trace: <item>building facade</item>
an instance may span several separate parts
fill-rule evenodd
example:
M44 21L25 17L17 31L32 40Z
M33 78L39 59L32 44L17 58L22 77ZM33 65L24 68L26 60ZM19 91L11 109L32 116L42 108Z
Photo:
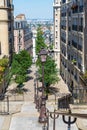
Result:
M14 8L12 0L0 0L0 57L1 59L4 55L5 56L11 57L13 50L13 23L14 19L13 14Z
M37 59L36 50L36 41L37 33L37 29L33 29L32 31L33 37L32 36L33 46L33 60L32 58L33 63L35 63Z
M60 69L60 0L54 0L53 7L53 11L54 25L54 51L55 53L54 52L55 61L57 65L58 69Z
M32 33L27 23L27 21L24 14L18 14L20 15L16 16L14 23L14 48L16 53L19 53L20 51L25 49L26 50L32 55Z
M85 0L61 0L61 24L60 28L61 34L60 33L61 43L61 48L60 65L60 69L61 75L64 80L68 86L70 91L72 92L74 88L78 88L81 84L80 75L81 73L85 73L85 72L87 69L87 43L86 45L87 39L87 5L87 1Z

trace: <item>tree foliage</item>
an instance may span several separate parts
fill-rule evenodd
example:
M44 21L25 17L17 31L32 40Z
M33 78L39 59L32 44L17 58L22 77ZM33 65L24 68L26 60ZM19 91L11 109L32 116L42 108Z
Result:
M54 60L49 56L48 55L46 63L44 63L44 78L45 84L48 88L51 84L54 84L59 81L58 75L58 71L57 66ZM42 65L40 61L40 58L38 61L39 69L40 70L38 70L40 74L40 79L42 76Z
M37 30L37 34L36 43L36 54L38 54L40 52L41 48L45 48L46 46L45 41L44 43L43 31L42 32L40 25Z
M3 76L5 72L5 71L8 67L9 61L8 57L4 56L1 60L0 58L0 81L1 83L4 79L4 76Z
M55 62L52 57L53 56L47 56L47 60L44 64L44 83L46 87L46 90L49 91L49 88L51 84L54 84L59 81L58 74L57 66ZM43 48L47 49L47 45L45 44L43 36L43 33L40 26L37 31L36 47L36 53L38 54L42 48ZM42 66L41 61L39 56L36 63L37 67L38 65L38 70L40 77L40 82L42 79ZM50 50L53 49L53 46L50 46Z
M11 73L13 76L14 78L15 76L15 82L19 84L21 84L25 81L26 77L27 69L31 66L32 62L32 60L29 54L26 50L23 50L18 53L20 54L14 54L12 63L11 68Z
M53 57L47 56L47 60L45 64L44 62L44 84L46 92L47 93L49 93L49 87L53 84L54 84L59 81L58 72L57 66L55 62L52 58ZM38 58L37 62L37 66L39 66L38 73L39 71L39 75L40 77L39 78L41 82L42 80L42 64L40 60L40 58Z
M8 57L2 57L4 58L0 59L0 66L5 67L7 67L9 62L9 61Z

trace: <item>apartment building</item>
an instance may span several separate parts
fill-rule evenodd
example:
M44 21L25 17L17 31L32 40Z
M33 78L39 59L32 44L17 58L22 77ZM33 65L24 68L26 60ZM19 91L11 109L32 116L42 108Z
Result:
M1 58L6 55L7 56L10 58L12 54L13 50L13 20L14 22L13 14L14 8L12 0L0 0L0 58Z
M14 48L16 53L19 53L20 51L25 49L26 50L32 55L32 47L33 49L32 40L32 33L27 23L27 21L24 14L20 14L18 15L17 15L14 21Z
M60 0L54 0L53 7L53 12L54 26L54 53L55 51L54 55L55 61L57 65L58 69L60 69Z
M61 34L60 33L61 39L61 48L60 65L60 69L61 75L64 80L68 86L70 91L72 92L74 90L75 92L75 88L80 88L81 84L80 74L85 72L87 69L87 34L87 0L61 0L61 24L60 28Z

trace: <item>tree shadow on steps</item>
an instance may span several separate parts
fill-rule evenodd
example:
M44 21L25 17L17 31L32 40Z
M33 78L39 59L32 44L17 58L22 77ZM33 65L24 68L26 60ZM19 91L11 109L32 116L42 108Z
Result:
M32 72L32 70L27 70L27 74L33 73Z
M33 77L31 76L27 76L26 79L25 83L26 82L28 82L28 81L33 79Z
M59 92L59 89L55 87L49 87L49 93L51 94L55 94Z

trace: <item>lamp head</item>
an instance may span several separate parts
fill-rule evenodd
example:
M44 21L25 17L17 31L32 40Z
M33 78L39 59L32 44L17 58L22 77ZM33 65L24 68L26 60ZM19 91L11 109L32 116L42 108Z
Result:
M46 62L47 55L47 51L45 49L41 49L40 53L39 53L41 60L42 63Z

